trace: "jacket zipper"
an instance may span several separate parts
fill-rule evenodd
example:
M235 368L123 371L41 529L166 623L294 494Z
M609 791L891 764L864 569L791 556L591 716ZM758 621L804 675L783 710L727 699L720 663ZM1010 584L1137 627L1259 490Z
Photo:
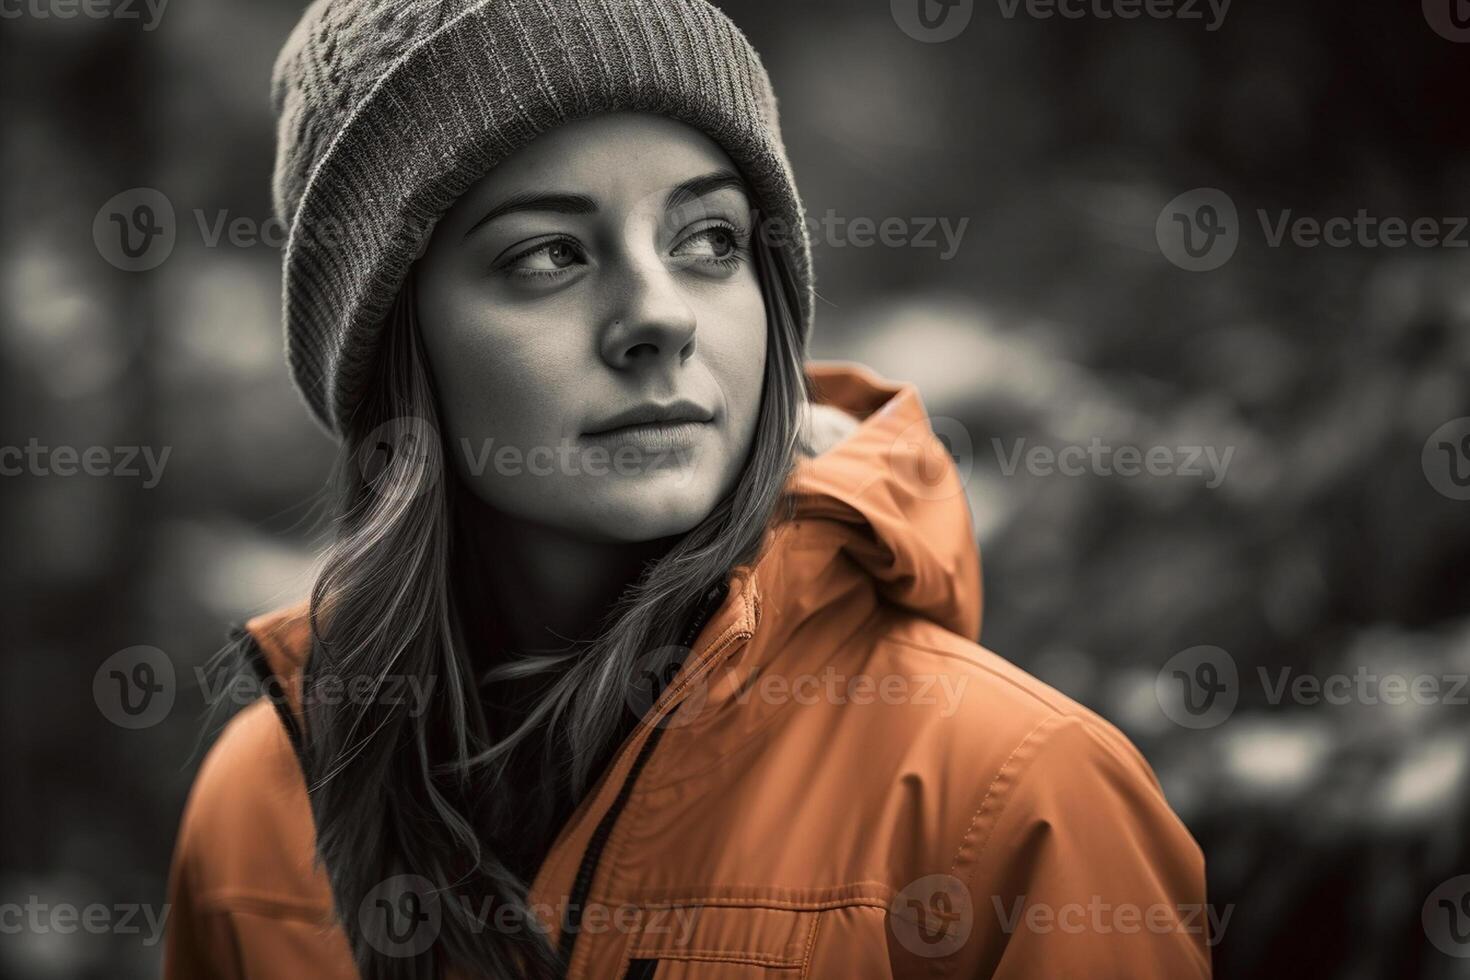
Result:
M634 784L665 730L665 726L656 726L649 735L634 761L613 803L600 820L583 854L564 916L559 948L563 963L562 977L567 978L581 920L581 906L585 902L602 853L611 835L619 815L630 797ZM728 593L729 582L721 582L710 589L701 600L681 645L688 650L712 614Z

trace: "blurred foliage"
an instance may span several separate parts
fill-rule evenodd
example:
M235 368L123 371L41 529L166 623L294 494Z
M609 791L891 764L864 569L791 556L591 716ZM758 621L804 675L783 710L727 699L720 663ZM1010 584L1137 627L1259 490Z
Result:
M1463 248L1268 248L1253 214L1449 216L1470 214L1470 117L1460 105L1470 50L1430 31L1417 5L1237 4L1217 32L1191 21L1005 18L999 5L976 4L973 24L954 42L921 45L897 29L885 2L750 0L725 4L761 50L776 82L787 143L811 214L969 220L959 251L817 242L820 307L812 356L854 359L919 385L934 416L953 421L987 571L986 644L1117 722L1140 746L1208 856L1212 904L1233 913L1215 959L1220 978L1452 978L1470 970L1425 942L1420 906L1439 881L1470 872L1470 718L1464 706L1274 704L1258 672L1451 674L1470 672L1470 505L1435 493L1420 466L1421 447L1440 424L1470 412L1470 263ZM222 642L225 624L302 594L311 570L310 506L332 451L289 387L279 339L277 250L207 243L218 216L266 220L274 145L267 86L271 61L301 8L294 2L197 0L168 8L153 31L121 20L7 18L0 40L3 99L0 368L5 444L171 446L166 477L152 490L129 478L2 478L7 682L0 691L6 745L0 900L160 904L176 823L198 756L203 703L192 673ZM1086 445L1095 437L1112 446L1207 446L1234 452L1226 480L1006 472L1013 447ZM0 936L0 973L10 976L123 977L156 974L158 949L136 935L22 934ZM1184 273L1159 256L1153 226L1165 201L1201 185L1226 190L1247 227L1235 258L1212 273ZM91 700L92 673L113 652L142 643L168 652L186 688L165 723L136 732L109 725ZM92 222L104 200L135 186L163 190L178 212L178 245L164 265L143 274L115 270L93 246ZM1155 697L1156 672L1176 652L1206 643L1228 651L1242 673L1240 704L1226 724L1194 731L1168 723Z

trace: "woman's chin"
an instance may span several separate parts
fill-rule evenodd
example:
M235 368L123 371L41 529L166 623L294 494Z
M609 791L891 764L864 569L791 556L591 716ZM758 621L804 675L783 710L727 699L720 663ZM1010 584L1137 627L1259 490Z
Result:
M693 474L670 472L653 475L646 475L634 480L619 481L622 485L601 487L602 500L589 500L600 537L618 541L639 542L684 534L693 529L713 510L719 499L715 489L707 486Z

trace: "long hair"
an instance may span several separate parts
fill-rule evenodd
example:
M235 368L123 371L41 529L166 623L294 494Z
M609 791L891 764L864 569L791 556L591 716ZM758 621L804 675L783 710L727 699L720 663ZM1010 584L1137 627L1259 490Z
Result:
M528 903L529 882L552 837L626 733L629 697L651 651L671 648L705 592L757 557L768 529L790 515L782 489L802 440L803 411L808 399L795 279L785 251L771 246L758 226L751 243L769 325L764 387L752 449L730 494L627 587L601 621L595 639L569 651L534 656L506 651L486 676L476 676L472 623L483 621L493 603L472 602L474 563L465 552L463 488L447 466L434 392L415 321L410 277L388 321L370 392L347 424L334 476L334 533L311 593L312 652L303 680L304 727L302 756L317 833L317 848L359 970L366 980L432 977L451 966L493 978L554 977L563 965ZM514 716L496 712L484 683L525 691ZM420 928L406 930L392 918L400 912Z

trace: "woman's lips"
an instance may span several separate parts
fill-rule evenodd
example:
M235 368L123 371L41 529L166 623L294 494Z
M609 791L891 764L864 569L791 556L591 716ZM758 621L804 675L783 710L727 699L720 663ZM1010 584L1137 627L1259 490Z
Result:
M580 437L583 442L606 447L611 450L628 447L647 452L674 452L694 448L712 423L689 420L691 421L648 423L625 426L603 432L585 433Z

